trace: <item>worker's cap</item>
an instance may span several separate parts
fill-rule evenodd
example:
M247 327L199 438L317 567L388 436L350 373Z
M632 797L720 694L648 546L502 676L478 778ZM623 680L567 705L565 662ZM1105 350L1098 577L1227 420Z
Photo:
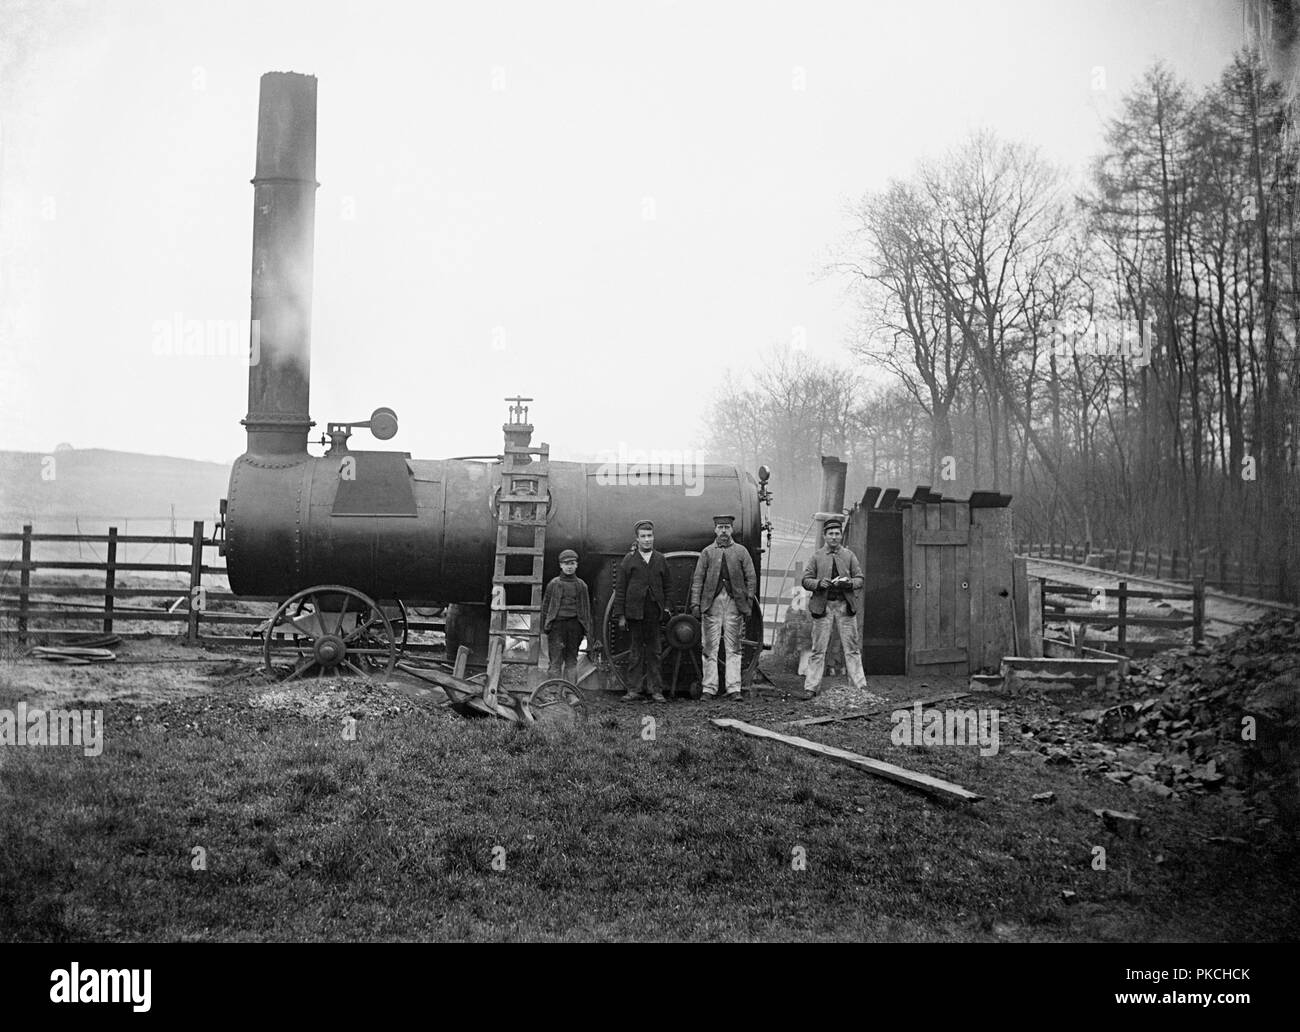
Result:
M559 562L563 563L567 561L578 561L579 557L575 550L569 549L564 549L559 556Z
M652 521L647 519L643 519L634 524L634 533L638 533L643 528L647 528L652 531L654 530L654 525Z
M842 517L834 516L826 519L824 526L824 532L833 528L843 529L844 521Z
M734 515L725 514L721 515L715 515L713 518L713 522L715 526L722 524L729 526L734 524L736 518Z

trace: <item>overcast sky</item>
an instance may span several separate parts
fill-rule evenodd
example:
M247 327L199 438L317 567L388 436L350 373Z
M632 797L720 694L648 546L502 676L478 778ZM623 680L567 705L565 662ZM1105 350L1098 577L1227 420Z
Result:
M311 414L317 422L365 419L380 404L396 409L402 430L388 445L424 458L499 451L506 393L531 394L537 433L558 458L590 458L607 449L695 447L711 390L728 369L750 368L767 348L803 341L811 354L842 361L853 316L840 283L816 277L828 249L845 230L844 205L983 127L1038 145L1049 160L1078 169L1097 149L1104 120L1148 63L1161 57L1195 84L1214 79L1241 41L1240 0L954 0L950 2L432 3L141 0L97 3L0 1L0 448L47 452L60 442L228 462L244 450L247 368L238 358L157 356L157 333L176 319L244 323L249 316L253 165L259 76L270 69L312 73L320 79Z

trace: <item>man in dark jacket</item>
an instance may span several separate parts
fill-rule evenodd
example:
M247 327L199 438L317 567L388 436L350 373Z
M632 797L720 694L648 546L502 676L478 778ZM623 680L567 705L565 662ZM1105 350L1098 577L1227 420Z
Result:
M852 551L842 546L843 521L837 517L827 519L824 528L825 547L819 549L806 561L801 585L812 594L808 604L812 619L812 648L806 674L805 691L816 694L824 671L825 654L830 638L832 622L837 625L848 672L855 688L865 688L866 684L860 653L860 636L854 601L855 595L865 584L859 560Z
M731 515L714 516L715 542L702 550L693 575L690 596L691 613L698 619L703 613L703 695L711 699L718 694L718 640L723 639L726 651L726 698L741 699L741 641L757 587L757 580L753 562L748 550L732 541L732 531L735 517Z
M575 683L579 648L583 638L592 641L592 628L590 598L586 582L576 577L579 556L573 549L565 549L559 556L561 573L547 584L542 602L543 616L543 631L547 635L550 677L562 677Z
M661 665L662 642L659 624L669 616L668 602L671 586L668 565L662 553L654 550L654 525L649 519L635 523L636 545L620 562L611 613L629 634L631 651L627 692L622 701L633 701L647 694L654 702L665 702Z

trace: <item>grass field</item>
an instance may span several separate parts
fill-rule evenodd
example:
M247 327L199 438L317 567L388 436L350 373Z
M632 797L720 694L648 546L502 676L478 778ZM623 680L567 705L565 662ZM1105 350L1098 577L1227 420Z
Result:
M0 937L8 940L499 939L1279 940L1297 934L1295 845L1210 796L1176 803L1140 798L1121 786L1035 763L1006 730L1000 754L981 758L975 748L894 747L887 716L815 728L812 737L956 781L989 797L971 806L947 804L778 744L754 741L706 721L720 712L770 726L811 712L790 702L631 705L596 698L586 725L544 733L499 722L466 720L398 692L378 717L368 710L348 742L338 718L250 706L247 686L151 705L105 703L105 751L92 759L74 747L0 749ZM1098 806L1141 812L1147 832L1139 839L1117 839L1091 813ZM988 699L1011 728L1028 701ZM894 702L925 694L893 678ZM1206 842L1215 833L1244 838L1250 845ZM1096 845L1107 849L1107 870L1093 870ZM654 740L643 738L648 714L657 717ZM1057 793L1050 805L1029 800L1044 789ZM13 707L17 697L0 689L0 707ZM796 846L806 854L806 869L795 869Z

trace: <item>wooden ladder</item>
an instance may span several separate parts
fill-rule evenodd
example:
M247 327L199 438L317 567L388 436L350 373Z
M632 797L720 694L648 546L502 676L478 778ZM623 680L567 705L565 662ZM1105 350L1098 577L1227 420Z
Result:
M494 705L503 663L538 665L542 633L543 571L547 522L550 506L549 483L549 445L531 445L532 426L527 423L527 398L511 398L510 421L503 428L505 435L501 488L497 509L497 531L492 593L487 682L484 695ZM508 559L513 556L531 557L531 570L528 574L507 573ZM528 604L509 604L510 586L527 585L531 588ZM514 527L532 531L530 544L510 543ZM527 613L530 621L527 629L509 627L511 614ZM527 653L508 649L509 639L527 638ZM529 535L516 533L516 540Z

